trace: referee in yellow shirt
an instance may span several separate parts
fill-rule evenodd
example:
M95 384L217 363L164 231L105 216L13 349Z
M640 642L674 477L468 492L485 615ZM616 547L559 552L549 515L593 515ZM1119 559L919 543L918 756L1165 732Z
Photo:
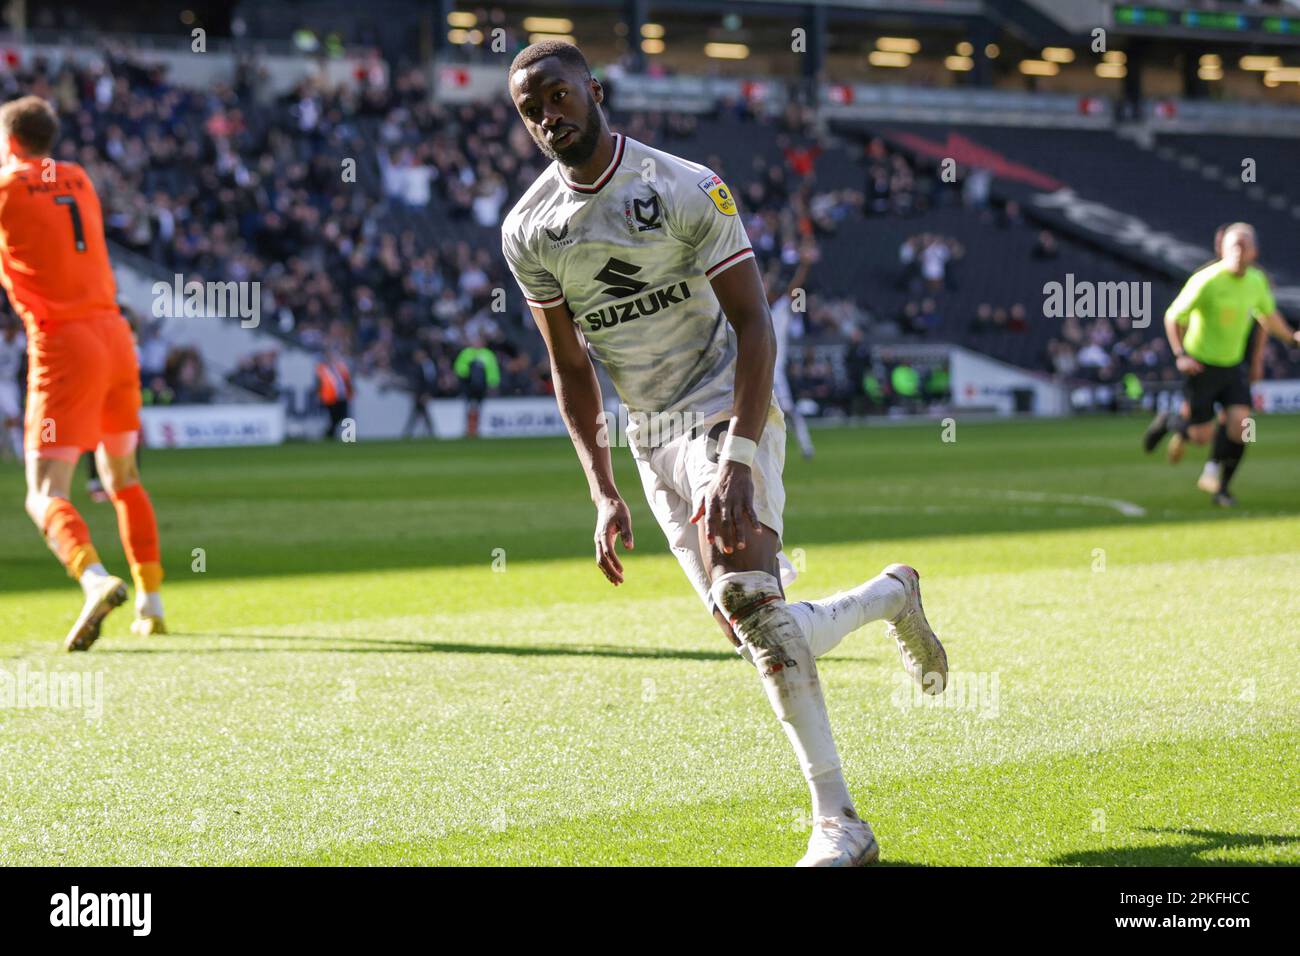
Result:
M1243 427L1251 409L1250 386L1243 360L1249 339L1247 334L1252 321L1256 320L1273 335L1291 345L1300 344L1300 332L1293 331L1279 313L1265 274L1253 265L1258 254L1254 228L1245 223L1234 223L1224 230L1221 259L1193 274L1165 314L1165 327L1179 371L1185 375L1184 391L1188 410L1186 418L1181 411L1157 415L1144 436L1144 450L1151 452L1165 435L1171 433L1171 461L1180 458L1183 441L1204 445L1214 438L1213 459L1218 466L1218 484L1213 502L1224 507L1236 504L1228 488L1244 452ZM1215 432L1215 404L1225 409L1225 424Z

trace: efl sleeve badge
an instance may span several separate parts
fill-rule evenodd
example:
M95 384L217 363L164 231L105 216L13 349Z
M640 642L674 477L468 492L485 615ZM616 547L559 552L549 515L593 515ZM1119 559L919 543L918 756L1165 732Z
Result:
M730 190L722 180L716 175L711 175L697 184L710 198L720 213L729 216L737 215L737 206Z

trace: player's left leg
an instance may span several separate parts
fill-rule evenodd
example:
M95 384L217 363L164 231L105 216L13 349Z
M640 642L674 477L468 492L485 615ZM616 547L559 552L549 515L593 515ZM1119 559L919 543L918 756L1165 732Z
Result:
M127 595L125 582L109 573L101 563L84 520L69 499L70 486L81 449L73 446L58 446L29 451L26 463L27 491L25 506L27 512L71 577L81 585L84 596L83 608L65 639L64 646L69 651L86 650L98 639L104 618L115 608L125 602Z
M773 389L783 413L793 426L803 459L812 460L815 451L807 423L803 415L799 412L790 387L782 356L778 358L774 373Z
M114 505L118 520L119 534L136 588L136 618L130 627L134 634L146 636L166 633L160 588L163 577L157 523L152 503L140 480L137 453L139 441L141 397L139 371L129 327L126 322L115 320L96 327L110 360L110 384L101 405L100 441L95 453L100 479Z
M800 447L803 458L810 461L814 456L815 452L809 428L805 417L798 411L797 406L792 406L791 415L797 440Z
M132 633L142 636L166 634L161 589L163 577L157 521L151 500L140 479L136 456L138 432L107 434L95 453L101 478L117 513L119 533L136 589L136 617L131 626Z
M1193 418L1204 423L1196 427L1204 429L1203 444L1212 441L1210 460L1198 481L1198 487L1212 495L1214 504L1223 507L1231 507L1236 503L1229 490L1229 484L1244 453L1244 423L1250 412L1252 400L1250 385L1245 367L1239 365L1234 367L1208 367L1193 379L1197 381L1202 402L1199 412L1194 408ZM1214 405L1220 406L1222 410L1216 416Z
M1245 421L1251 412L1249 405L1231 404L1225 410L1225 421L1216 434L1213 456L1218 465L1219 485L1214 497L1214 503L1222 507L1230 507L1236 504L1236 499L1230 494L1229 486L1240 464L1245 451L1244 434Z
M779 576L784 489L781 480L786 438L781 410L773 407L753 464L754 508L764 532L749 535L747 548L727 554L708 542L703 521L696 525L698 552L709 575L709 598L725 632L740 642L741 652L756 666L764 691L793 748L811 795L814 826L801 866L849 866L875 862L880 852L871 828L857 813L844 778L810 642L785 599ZM718 442L723 435L715 428L686 444L681 471L686 475L688 500L697 504L718 470Z
M711 439L703 426L660 447L643 450L635 456L648 502L690 582L741 655L757 665L766 694L790 740L812 794L815 822L805 864L849 865L874 861L879 852L874 836L855 811L842 774L809 643L785 604L779 576L780 512L784 499L779 480L786 438L779 410L769 420L755 465L755 509L767 528L744 550L726 556L705 542L702 525L691 525L693 499L706 488L718 466L716 422Z
M784 599L777 573L778 531L765 525L762 535L753 536L747 548L728 555L709 547L713 603L756 666L769 703L782 724L810 790L814 828L802 866L854 866L876 861L880 850L870 827L858 816L845 781L811 647Z
M1220 482L1220 467L1217 453L1226 439L1227 418L1226 409L1219 408L1217 419L1217 425L1208 456L1203 466L1202 473L1198 478L1197 485L1200 490L1212 495L1217 494Z

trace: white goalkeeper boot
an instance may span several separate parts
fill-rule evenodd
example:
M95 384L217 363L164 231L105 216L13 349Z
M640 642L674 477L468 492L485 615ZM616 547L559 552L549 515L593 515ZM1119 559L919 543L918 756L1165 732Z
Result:
M869 825L864 821L849 817L822 817L815 820L806 855L795 865L799 867L855 867L875 863L879 857L879 846Z
M64 646L67 651L87 651L100 636L103 620L111 611L125 602L128 594L125 582L114 576L89 572L83 578L84 604L81 612L65 640Z
M912 567L900 564L891 564L882 572L903 584L906 592L906 601L903 611L889 622L887 630L897 643L905 670L921 687L925 694L940 695L946 687L948 664L945 650L927 621L922 605L919 584L919 573Z

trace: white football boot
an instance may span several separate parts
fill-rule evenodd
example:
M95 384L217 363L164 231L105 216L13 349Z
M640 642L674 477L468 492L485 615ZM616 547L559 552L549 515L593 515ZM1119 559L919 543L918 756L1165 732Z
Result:
M879 857L879 846L869 825L864 821L848 817L821 817L815 820L806 855L797 862L796 867L851 867L868 865L877 861Z
M1197 487L1204 492L1213 495L1218 493L1220 488L1220 481L1219 466L1216 461L1210 460L1205 463L1202 473L1198 478Z
M168 633L164 619L160 616L143 614L136 617L130 625L130 631L133 635L145 637L166 635Z
M906 591L906 599L903 611L888 623L887 631L897 642L905 670L921 687L924 694L940 695L947 686L948 664L945 650L926 619L922 604L919 586L919 573L912 567L900 564L892 564L884 569L883 573L902 583Z
M99 638L104 618L113 610L124 603L128 596L125 582L114 576L105 576L86 588L83 609L63 643L67 651L86 651Z

